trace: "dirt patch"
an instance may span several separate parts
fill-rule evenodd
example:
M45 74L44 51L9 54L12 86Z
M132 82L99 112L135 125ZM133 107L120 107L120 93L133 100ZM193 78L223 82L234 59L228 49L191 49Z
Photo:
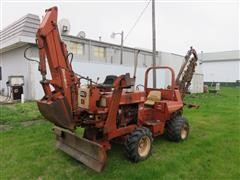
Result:
M14 127L17 126L24 127L28 127L34 125L40 124L41 123L45 121L41 119L37 119L39 120L27 120L29 121L25 120L27 121L18 122L14 124L5 124L0 122L0 131L6 131L10 130Z
M9 125L4 124L0 124L0 131L6 131L11 129L12 127Z
M23 127L27 127L32 125L39 124L44 121L42 120L33 120L29 121L24 121L20 123Z

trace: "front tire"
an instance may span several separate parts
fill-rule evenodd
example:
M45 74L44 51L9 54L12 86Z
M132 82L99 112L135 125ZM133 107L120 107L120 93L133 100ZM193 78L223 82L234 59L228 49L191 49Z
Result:
M181 116L177 116L173 118L166 122L165 133L166 137L170 140L173 141L178 142L186 140L189 134L189 124L187 120L183 117Z
M128 136L125 146L126 152L129 159L134 162L138 162L147 159L151 153L152 149L152 142L153 140L151 131L148 128L144 127L140 127L142 128L138 128Z

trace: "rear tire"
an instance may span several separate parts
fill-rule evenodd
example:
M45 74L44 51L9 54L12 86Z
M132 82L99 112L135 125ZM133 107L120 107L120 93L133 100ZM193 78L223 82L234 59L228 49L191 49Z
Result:
M182 141L186 140L189 134L189 124L187 120L183 117L181 116L177 116L173 118L166 122L165 133L166 137L171 141L179 142Z
M128 136L125 146L126 152L129 159L134 162L138 162L147 159L151 153L152 149L152 142L153 140L151 131L148 128L144 127L140 127L142 128L138 128Z

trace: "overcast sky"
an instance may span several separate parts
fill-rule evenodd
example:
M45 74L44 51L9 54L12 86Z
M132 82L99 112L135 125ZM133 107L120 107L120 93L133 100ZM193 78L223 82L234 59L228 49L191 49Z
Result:
M237 0L233 1L205 1L198 0L178 1L156 1L156 20L157 50L171 52L181 54L185 54L191 45L195 47L198 52L202 51L207 52L234 50L239 49L240 14L239 13L240 5ZM66 18L70 21L71 27L70 35L76 35L80 31L86 31L86 38L95 39L101 36L103 41L115 43L120 43L120 36L115 39L110 38L111 32L120 32L122 29L126 35L133 25L139 15L148 2L148 0L138 1L95 1L91 2L87 1L72 2L66 1L6 1L1 1L1 30L5 27L28 13L32 13L40 16L44 15L44 10L52 6L58 6L59 12L59 19ZM151 2L140 20L126 40L124 42L125 45L132 47L138 47L148 49L152 49L151 9Z

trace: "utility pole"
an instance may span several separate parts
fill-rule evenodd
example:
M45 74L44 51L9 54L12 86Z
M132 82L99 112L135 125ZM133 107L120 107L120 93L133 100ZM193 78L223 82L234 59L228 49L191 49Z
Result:
M121 35L121 43L120 56L120 64L123 64L123 45L124 37L124 33L122 30L120 33L114 32L111 34L111 38L115 38L116 35Z
M155 0L152 0L152 44L153 42L152 46L153 50L152 49L153 53L153 57L152 62L154 68L156 65L156 36L155 21ZM156 88L156 69L153 69L153 88Z
M122 66L123 62L123 43L124 33L122 30L121 35L121 50L120 54L121 52L120 59L120 63Z

